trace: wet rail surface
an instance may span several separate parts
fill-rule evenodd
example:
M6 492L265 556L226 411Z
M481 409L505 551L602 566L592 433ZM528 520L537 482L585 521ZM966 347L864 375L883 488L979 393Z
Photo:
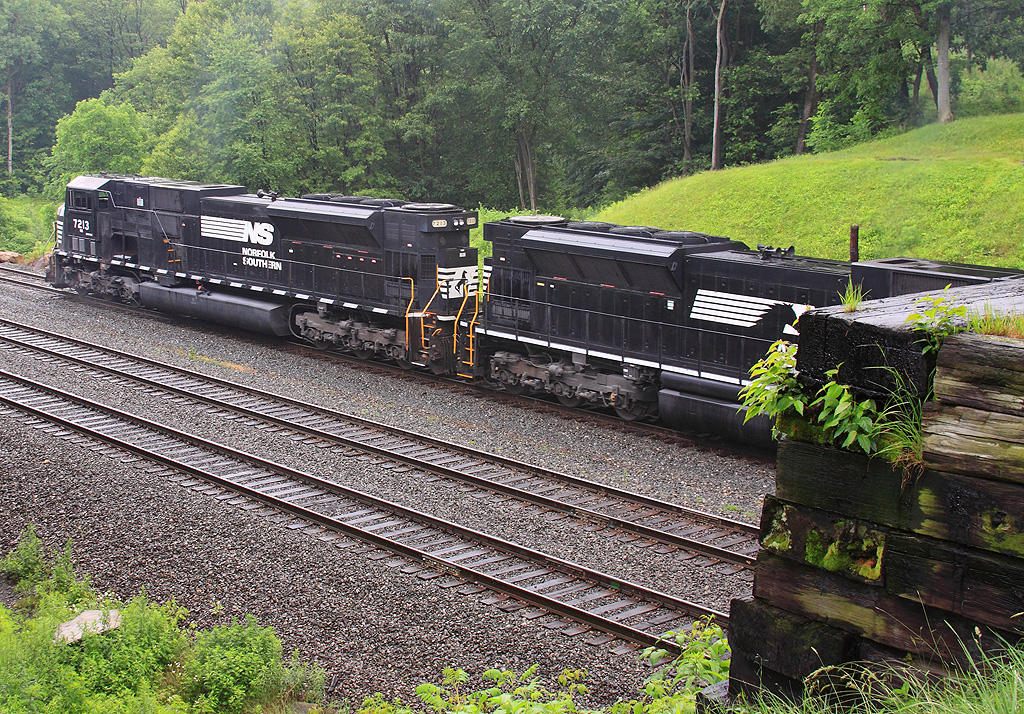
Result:
M544 625L572 636L598 630L590 644L621 643L618 648L658 644L673 649L659 637L667 630L684 628L696 617L712 615L727 626L728 616L713 609L528 548L246 453L59 390L0 369L0 402L30 425L41 428L54 437L99 442L99 452L130 462L143 458L166 468L166 474L181 483L243 508L266 508L296 522L288 527L318 527L322 538L351 537L371 545L370 557L391 559L388 564L426 579L438 579L441 586L457 587L466 595L489 591L495 593L485 599L509 610L533 607L524 616L548 618Z
M758 548L755 526L495 454L486 452L175 366L0 318L0 345L25 350L45 358L54 358L206 404L219 411L275 425L316 442L382 458L407 467L542 506L553 511L609 527L658 543L663 552L682 551L700 559L691 564L716 569L720 574L747 577Z

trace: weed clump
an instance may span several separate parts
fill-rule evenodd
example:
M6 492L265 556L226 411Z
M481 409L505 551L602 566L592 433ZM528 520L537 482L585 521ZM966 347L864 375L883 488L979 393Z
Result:
M161 714L236 713L262 711L284 711L288 702L298 699L323 702L323 670L300 662L296 653L285 663L281 643L271 628L261 626L252 617L204 632L183 625L188 613L173 601L163 605L151 602L144 591L127 603L95 593L88 579L75 574L70 541L56 557L47 552L33 525L26 528L17 546L0 561L0 570L26 596L13 611L0 605L0 712L57 712L66 713L131 712ZM79 642L68 644L54 640L56 627L84 610L118 611L121 625L105 633L86 633Z

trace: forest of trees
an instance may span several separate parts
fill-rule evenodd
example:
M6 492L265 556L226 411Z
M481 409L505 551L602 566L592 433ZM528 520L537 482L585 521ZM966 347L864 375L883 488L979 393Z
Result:
M501 206L581 207L606 202L673 175L834 148L931 121L953 121L964 79L989 66L991 111L1019 108L1024 54L1024 0L0 0L0 100L6 120L3 193L55 191L71 173L103 170L232 182L289 193L334 190Z

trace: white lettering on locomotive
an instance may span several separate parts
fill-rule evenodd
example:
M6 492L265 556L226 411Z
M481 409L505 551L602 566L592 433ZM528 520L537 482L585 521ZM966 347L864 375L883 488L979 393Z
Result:
M283 270L283 264L280 260L276 259L276 251L265 250L246 247L242 247L242 263L244 266L268 269L273 270Z
M224 218L204 215L201 219L201 236L205 238L212 238L261 245L272 245L274 238L274 225L267 222L253 222L244 220Z
M270 245L273 241L273 235L274 227L272 224L263 222L255 223L245 221L245 236L248 241L260 245Z

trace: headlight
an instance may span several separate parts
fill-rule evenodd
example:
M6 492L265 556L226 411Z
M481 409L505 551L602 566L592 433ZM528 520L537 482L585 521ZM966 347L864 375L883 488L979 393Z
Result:
M448 222L447 219L436 219L431 222L432 227L437 228L444 228L448 226Z

